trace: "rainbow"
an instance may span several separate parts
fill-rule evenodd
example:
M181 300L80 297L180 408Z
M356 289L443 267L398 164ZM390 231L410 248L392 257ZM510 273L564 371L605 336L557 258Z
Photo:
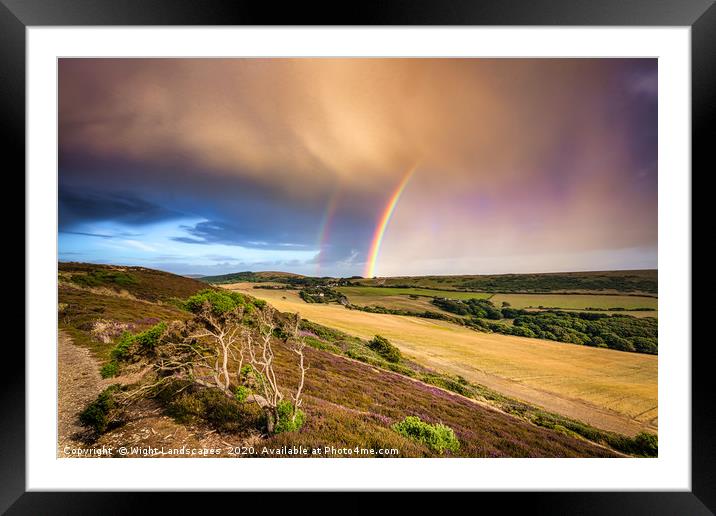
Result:
M326 205L320 226L318 237L318 245L319 251L316 266L316 275L319 277L322 265L323 252L327 242L338 202L340 196L340 190L336 189Z
M406 172L397 186L384 209L375 230L370 249L364 273L364 277L371 278L375 276L375 272L377 260L383 238L396 206L401 196L413 174L418 167L418 163L414 163Z

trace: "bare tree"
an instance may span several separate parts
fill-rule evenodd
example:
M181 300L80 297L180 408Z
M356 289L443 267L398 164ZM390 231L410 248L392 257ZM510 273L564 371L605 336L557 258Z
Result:
M164 332L158 344L151 349L148 368L154 374L144 375L142 383L124 395L127 402L143 396L175 380L184 380L187 386L196 385L219 390L230 398L236 398L241 387L247 388L251 394L245 399L257 403L266 415L268 433L274 433L277 424L289 417L289 427L298 425L307 368L305 357L306 341L300 330L301 319L297 314L287 317L279 314L268 304L249 304L229 297L229 302L219 293L212 293L213 300L208 295L194 303L191 310L195 316L188 322L175 321ZM275 367L275 346L284 346L297 357L298 382L295 389L287 389L286 380L278 377ZM250 367L251 375L244 375L244 364Z
M279 405L284 399L284 395L278 382L274 368L274 361L275 355L272 342L278 326L276 322L275 310L268 305L263 309L259 311L256 318L257 326L256 334L248 330L244 330L244 342L243 349L247 358L247 362L255 372L258 379L258 387L262 393L252 395L251 399L264 409L267 416L267 428L269 433L273 433L276 425L279 421ZM307 370L304 353L305 340L300 333L300 317L296 313L292 318L288 330L286 341L289 345L289 349L298 356L299 379L297 389L290 395L292 402L292 408L291 419L294 423L302 403L301 397L305 382L305 374Z
M305 359L304 350L306 346L305 338L300 331L300 317L297 312L293 318L293 324L291 325L290 346L291 351L298 356L299 380L297 388L295 392L292 396L294 409L291 420L295 421L299 409L302 404L302 397L301 397L305 382L305 375L308 368L305 363Z
M219 389L228 397L234 397L231 388L231 362L238 363L239 372L243 364L242 345L242 321L246 310L240 306L223 313L217 313L209 302L204 302L199 310L195 312L195 317L187 323L174 322L156 350L155 369L159 376L159 382L175 379L185 379L202 386Z

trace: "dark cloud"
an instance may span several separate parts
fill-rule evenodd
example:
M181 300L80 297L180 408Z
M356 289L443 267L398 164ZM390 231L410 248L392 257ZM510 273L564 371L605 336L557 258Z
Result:
M84 222L103 221L117 222L133 226L138 226L161 221L179 218L181 214L135 196L132 193L85 191L75 189L71 190L61 188L59 192L59 226L61 231L67 232L77 225ZM111 235L95 234L90 236L107 237Z
M72 234L77 235L94 237L107 239L120 238L129 238L141 236L143 235L140 233L136 233L120 232L113 234L89 233L91 232L73 231L62 230L60 231L66 234Z
M291 249L300 250L307 248L308 244L292 241L290 234L266 234L262 231L250 230L233 226L227 223L216 221L207 221L198 223L193 226L181 226L191 237L174 237L173 240L184 243L208 245L215 244L234 245L248 248L278 250L287 250ZM264 236L265 240L256 239Z

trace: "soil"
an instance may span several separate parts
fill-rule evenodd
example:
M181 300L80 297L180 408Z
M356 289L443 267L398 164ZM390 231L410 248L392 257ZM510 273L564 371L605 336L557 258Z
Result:
M99 373L100 364L87 349L76 345L67 333L60 331L58 343L58 458L99 457L175 457L179 458L196 457L241 457L242 447L259 447L261 436L243 436L220 434L208 427L199 425L181 425L165 414L163 408L153 400L143 400L127 410L122 424L98 437L81 426L78 417L79 413L108 386L118 383L130 383L137 378L125 377L102 379Z

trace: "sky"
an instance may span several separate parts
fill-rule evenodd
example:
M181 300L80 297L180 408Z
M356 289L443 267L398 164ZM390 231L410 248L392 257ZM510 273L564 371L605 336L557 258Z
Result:
M317 276L386 276L440 274L481 274L657 268L657 63L656 59L262 59L59 59L59 260L146 266L181 274L211 275L250 270L284 271Z

